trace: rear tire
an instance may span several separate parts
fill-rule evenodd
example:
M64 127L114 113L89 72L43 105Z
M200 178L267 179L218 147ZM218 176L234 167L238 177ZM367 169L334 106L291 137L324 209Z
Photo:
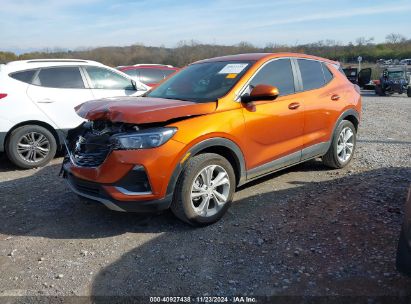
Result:
M406 275L411 276L411 249L408 245L405 236L404 229L402 229L401 232L398 244L398 246L396 258L396 267L398 271Z
M410 97L411 97L411 87L410 85L407 89L407 96Z
M53 159L56 153L57 147L56 139L50 131L43 127L36 125L26 125L13 130L6 142L6 153L10 161L20 168L28 169L45 166L51 159Z
M356 130L354 126L350 121L346 120L342 120L337 127L333 135L331 144L328 151L322 158L322 162L327 166L331 168L337 169L342 168L349 164L354 154L356 146Z
M195 156L188 160L186 165L180 175L175 188L173 201L171 205L171 209L175 216L181 220L194 226L205 226L217 222L225 214L231 203L235 190L236 182L234 171L228 160L218 154L210 153L206 153Z

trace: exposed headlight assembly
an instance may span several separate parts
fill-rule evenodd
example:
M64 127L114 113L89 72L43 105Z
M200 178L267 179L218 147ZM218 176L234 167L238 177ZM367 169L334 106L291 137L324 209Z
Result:
M154 148L162 145L168 141L177 132L177 128L169 127L165 127L163 128L157 128L142 130L137 132L127 133L123 133L116 135L112 136L111 140L113 145L113 148L119 150L144 149Z

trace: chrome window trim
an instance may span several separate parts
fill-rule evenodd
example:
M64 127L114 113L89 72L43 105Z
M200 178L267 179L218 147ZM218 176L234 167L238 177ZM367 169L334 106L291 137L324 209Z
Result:
M274 61L276 61L282 59L289 59L291 64L291 66L293 73L295 91L294 93L280 96L280 97L287 96L297 93L297 90L295 80L295 73L293 64L292 59L297 57L279 57L277 58L273 58L267 61L257 69L254 73L244 85L240 90L237 91L240 93L235 93L235 97L234 101L237 102L241 102L240 98L243 95L249 84L261 70L262 69L268 64Z
M297 60L299 59L315 61L322 63L327 64L327 62L322 60L310 58L298 57L280 57L276 58L272 58L259 67L244 85L241 89L236 92L240 93L235 93L235 97L234 102L241 102L240 98L243 95L249 84L261 69L266 65L274 61L282 59L289 59L291 63L294 79L295 92L290 94L278 96L281 97L288 96L299 93L307 91L315 90L315 89L307 90L303 90L303 86L301 74ZM322 86L317 89L324 87L329 84L333 79L334 81L335 76L332 71L330 71L333 76L332 80L326 83ZM323 74L324 76L324 72L322 69ZM324 81L325 83L325 76Z

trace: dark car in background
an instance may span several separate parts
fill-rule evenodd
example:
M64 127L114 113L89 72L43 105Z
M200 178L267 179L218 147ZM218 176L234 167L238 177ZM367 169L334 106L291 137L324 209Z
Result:
M395 93L401 94L406 93L408 97L411 97L411 69L407 69L407 66L403 65L404 66L394 66L384 69L380 78L376 83L375 89L375 93L380 96L387 96L391 95Z
M175 72L179 70L179 68L174 67L170 65L152 64L138 64L131 66L121 66L117 69L128 75L134 79L143 83L151 87L155 86L163 80Z
M348 67L343 69L343 71L349 81L357 85L361 88L366 89L374 89L373 84L371 81L371 76L372 72L371 68L367 68L361 69L359 72L358 68L357 68Z
M408 192L408 195L405 206L405 216L404 223L402 228L398 245L397 256L397 270L406 275L411 276L411 185Z

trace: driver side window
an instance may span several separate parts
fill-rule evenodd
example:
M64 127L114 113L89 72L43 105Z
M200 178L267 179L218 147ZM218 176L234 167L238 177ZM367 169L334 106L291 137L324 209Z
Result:
M91 87L94 89L99 89L120 90L134 90L133 86L130 80L116 73L104 68L94 67L85 67L91 81Z
M250 83L251 88L261 84L269 85L277 87L281 96L287 95L295 93L294 78L290 59L280 59L269 62L261 68L253 78Z

